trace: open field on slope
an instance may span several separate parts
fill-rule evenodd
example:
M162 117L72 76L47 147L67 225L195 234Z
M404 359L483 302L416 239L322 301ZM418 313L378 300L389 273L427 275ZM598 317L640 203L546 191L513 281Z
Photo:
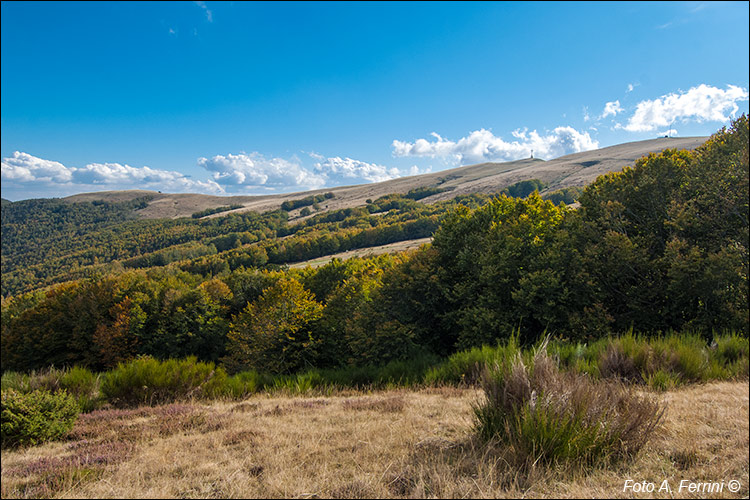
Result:
M416 249L423 245L432 241L432 237L403 241L393 243L379 246L356 249L322 257L289 265L290 268L304 268L310 266L315 268L326 264L335 258L342 260L346 260L353 257L366 257L389 253L396 253L404 251Z
M612 468L573 473L537 468L524 475L504 464L502 449L482 446L472 438L472 406L482 396L478 390L443 387L418 390L395 390L370 393L342 392L326 397L255 396L245 401L204 405L195 403L131 410L107 410L80 416L70 441L2 453L2 498L52 495L77 498L146 497L289 497L293 498L422 497L624 497L733 498L748 497L748 382L742 381L689 386L658 396L668 405L662 428L634 461ZM645 495L622 491L626 480L655 482L658 487L665 478L674 491ZM724 492L716 494L679 492L680 480L724 482ZM732 494L726 486L730 480L740 480L741 490Z
M686 137L682 138L663 138L627 143L565 156L551 160L527 159L502 163L486 163L375 183L323 189L296 193L258 196L217 196L194 194L170 194L139 190L127 191L112 191L80 194L64 198L71 202L102 200L113 202L124 201L148 195L153 197L148 206L137 213L143 218L163 218L190 217L193 213L207 209L241 203L245 207L234 211L254 210L260 212L278 209L284 201L297 199L332 191L335 197L320 204L322 211L342 209L365 205L368 198L374 200L382 196L397 193L406 194L410 189L439 186L450 190L421 200L428 203L452 198L459 195L477 193L495 193L519 181L537 178L547 184L547 192L571 186L585 186L604 173L621 170L626 166L632 166L637 159L651 152L658 152L666 148L685 149L694 149L703 143L708 137ZM223 212L209 217L225 215L232 212ZM292 216L298 215L299 209L291 212Z

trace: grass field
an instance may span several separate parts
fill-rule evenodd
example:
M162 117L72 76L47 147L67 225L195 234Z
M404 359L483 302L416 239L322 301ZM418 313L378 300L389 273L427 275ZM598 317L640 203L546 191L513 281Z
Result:
M373 247L361 248L322 257L289 265L290 268L320 267L326 264L335 258L342 260L346 260L353 257L365 257L389 253L396 253L416 249L423 245L432 241L431 237L413 240L409 240Z
M692 385L657 395L668 409L656 436L633 461L612 467L585 470L538 466L522 472L506 463L502 447L482 444L474 438L472 406L483 396L479 390L448 387L368 392L344 391L327 397L305 396L300 397L257 395L241 402L185 403L129 410L103 410L81 415L68 441L2 453L2 497L78 497L82 498L137 497L290 497L294 498L425 497L620 497L739 498L748 496L748 383L744 381ZM622 490L626 480L654 482L657 489L666 479L673 492L636 493ZM724 483L722 493L679 491L681 480ZM741 487L735 494L728 489L729 480L739 480Z

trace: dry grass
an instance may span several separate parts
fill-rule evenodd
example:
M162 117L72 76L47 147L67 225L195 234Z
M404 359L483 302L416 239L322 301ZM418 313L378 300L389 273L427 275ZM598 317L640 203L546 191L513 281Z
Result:
M342 260L346 260L353 257L366 257L388 253L395 253L417 249L423 245L432 242L432 237L409 240L378 246L351 250L301 262L290 264L289 268L304 268L309 266L315 268L325 265L335 258Z
M506 464L502 449L483 446L470 435L473 421L471 405L479 400L480 392L472 389L438 388L346 394L323 398L255 396L243 402L183 405L146 409L104 411L78 422L72 441L2 453L2 497L34 496L83 497L295 497L299 498L418 497L621 497L644 496L622 492L625 478L659 482L668 478L677 497L706 496L676 492L680 479L699 481L741 480L742 488L736 495L726 491L717 497L748 497L748 382L723 382L690 387L658 396L668 405L663 427L635 459L612 468L601 468L570 474L539 467L523 472ZM79 457L103 455L99 462ZM54 471L66 467L67 473L55 475Z

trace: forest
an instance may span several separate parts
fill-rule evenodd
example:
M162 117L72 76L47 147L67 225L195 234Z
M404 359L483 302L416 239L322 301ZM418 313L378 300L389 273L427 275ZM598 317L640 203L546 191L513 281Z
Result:
M66 203L57 199L2 203L2 370L24 371L76 366L103 371L144 356L164 360L194 356L200 361L216 363L231 373L246 371L289 375L308 369L371 366L412 359L443 359L459 351L496 345L516 336L521 345L532 345L549 334L564 341L590 342L632 330L652 337L671 332L692 332L710 342L715 334L729 331L748 336L748 118L743 115L694 151L667 150L641 158L632 167L602 176L580 191L570 190L542 198L537 191L542 185L526 181L494 196L468 196L429 205L420 203L422 193L386 196L359 208L317 213L296 222L283 210L261 214L246 212L204 219L142 220L133 215L147 200L118 203ZM290 269L286 264L343 251L430 236L432 243L410 253L331 262L319 268ZM307 209L319 200L300 200ZM576 198L580 206L572 208L565 205Z

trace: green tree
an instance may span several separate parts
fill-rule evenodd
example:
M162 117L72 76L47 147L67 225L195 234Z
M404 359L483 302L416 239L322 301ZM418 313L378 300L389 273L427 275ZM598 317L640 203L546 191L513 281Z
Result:
M314 363L319 340L312 337L312 323L318 320L322 315L324 307L314 300L312 293L308 291L295 279L285 276L263 292L259 299L246 307L231 323L228 335L226 365L233 371L243 368L253 368L259 371L277 373L289 373Z

